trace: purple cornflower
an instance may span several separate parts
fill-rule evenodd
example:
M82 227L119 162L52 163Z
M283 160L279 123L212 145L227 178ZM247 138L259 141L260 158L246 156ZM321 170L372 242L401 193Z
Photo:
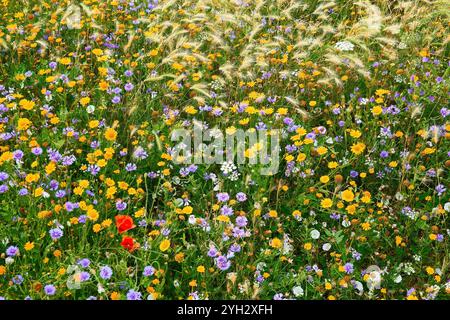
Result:
M143 275L148 277L153 275L155 272L155 268L151 266L146 266L143 271Z
M283 295L282 293L278 293L274 295L273 300L283 300Z
M63 190L58 190L55 194L56 197L59 198L63 198L66 194L67 193Z
M43 149L39 147L36 147L32 148L31 152L35 155L38 156L36 155L41 155L43 153Z
M216 196L218 200L218 201L222 202L226 202L228 201L230 197L229 197L228 193L218 193Z
M8 179L9 177L9 175L5 172L0 172L0 181L4 181Z
M353 273L354 269L354 267L352 263L347 263L344 265L344 269L347 274L349 274Z
M83 267L83 268L87 268L90 264L90 260L88 258L84 258L79 260L78 260L77 264Z
M113 273L112 269L108 266L102 266L100 270L100 277L105 280L110 279Z
M135 171L137 168L136 164L130 163L128 163L125 168L126 171L128 172Z
M127 294L127 300L141 300L141 298L142 294L139 292L132 289L130 289Z
M438 194L438 196L441 196L446 190L447 189L443 186L445 185L440 184L438 185L437 185L435 189Z
M9 189L9 187L5 184L1 185L0 186L0 194L6 193Z
M50 295L54 295L56 293L56 289L55 286L50 284L51 285L46 285L44 288L44 290L45 294Z
M386 158L390 155L389 154L388 152L383 150L383 151L380 152L380 157L382 158Z
M100 167L96 165L90 165L88 166L88 170L93 176L94 174L94 176L98 174L100 170Z
M121 201L117 201L116 204L116 208L118 211L122 211L126 209L127 207L127 206L126 202Z
M69 202L66 202L64 206L65 206L65 209L69 212L73 211L75 208L74 204L73 203L68 201Z
M131 83L127 83L124 87L125 90L127 91L131 91L134 87L135 86Z
M243 227L247 225L247 218L243 216L238 216L236 219L236 225L240 227Z
M114 96L111 101L112 103L117 104L121 101L121 100L120 96Z
M207 254L208 254L209 257L216 257L218 253L217 249L214 247L210 247L210 249L209 249Z
M231 262L224 256L220 256L215 259L215 262L217 266L220 270L224 271L230 268L231 264Z
M20 161L23 157L24 155L23 151L19 150L17 150L13 152L13 157L16 161Z
M84 271L80 273L80 281L83 282L88 281L90 278L90 274L88 272Z
M12 278L12 282L17 285L19 285L23 283L24 279L22 275L17 275Z
M12 257L18 255L19 255L20 252L18 247L14 246L11 246L7 248L6 253L7 256Z
M247 197L245 193L241 192L240 192L236 194L236 197L237 201L242 202L246 201L247 199Z
M236 253L241 251L241 246L239 244L235 243L231 245L229 249L231 252Z
M350 171L350 175L353 179L354 178L358 177L358 172L354 170L352 170Z
M233 215L233 209L230 207L226 205L224 205L221 209L221 214L228 216Z
M53 228L55 229L51 229L49 232L50 235L53 240L56 240L62 237L63 236L63 232L62 230L58 228Z

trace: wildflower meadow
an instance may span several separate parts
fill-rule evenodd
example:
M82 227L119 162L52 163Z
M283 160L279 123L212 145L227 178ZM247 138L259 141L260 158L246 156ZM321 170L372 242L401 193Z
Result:
M285 300L450 300L450 124L449 83L450 1L333 0L0 0L0 299L11 300Z

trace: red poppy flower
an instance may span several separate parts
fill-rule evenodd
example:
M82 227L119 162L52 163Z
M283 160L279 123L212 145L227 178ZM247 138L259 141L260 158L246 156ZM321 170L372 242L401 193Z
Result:
M134 243L134 239L132 237L126 236L122 238L121 245L125 250L131 251L133 250L135 245Z
M117 215L115 218L116 224L117 229L118 227L119 234L127 231L135 227L132 217L125 215Z

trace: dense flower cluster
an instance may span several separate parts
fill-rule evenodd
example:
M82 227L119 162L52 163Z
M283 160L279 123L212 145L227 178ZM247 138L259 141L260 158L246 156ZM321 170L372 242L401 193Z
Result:
M1 1L0 6L0 293L2 299L404 299L448 299L450 295L449 256L450 216L449 183L450 153L448 27L448 9L439 2L333 1L262 1L65 0ZM219 164L178 164L173 161L175 143L169 137L174 128L191 128L194 123L221 130L228 136L237 130L281 130L280 167L273 175L260 175L261 164L238 164L230 161ZM244 151L247 161L254 157L259 145L251 145Z

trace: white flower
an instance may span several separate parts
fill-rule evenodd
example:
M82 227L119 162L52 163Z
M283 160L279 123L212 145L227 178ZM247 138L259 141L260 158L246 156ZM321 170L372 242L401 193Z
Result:
M445 211L450 212L450 202L448 202L444 204L444 209Z
M266 267L266 263L262 262L259 262L256 267L257 270L260 271L265 269Z
M354 50L354 46L351 42L347 41L340 41L335 44L335 48L340 51L352 51Z
M74 5L70 5L67 9L63 16L61 20L64 20L66 24L68 29L80 29L81 27L81 10L79 6Z
M227 175L231 173L238 168L232 163L234 162L224 162L221 166L221 170L223 173L223 174Z
M5 263L8 265L12 264L13 262L14 264L14 259L12 257L8 257L5 259Z
M325 251L329 251L331 248L331 244L329 243L325 243L324 245L323 243L322 249Z
M395 195L396 200L401 201L404 199L404 196L399 192L398 191Z
M400 283L402 280L402 276L400 275L398 275L394 280L395 283Z
M302 287L300 286L295 286L292 290L293 293L295 297L299 297L304 295L304 291Z
M94 112L95 110L95 106L93 105L88 105L86 109L87 113L90 114Z
M311 238L316 240L317 239L320 237L320 232L318 230L314 229L315 230L312 230L310 234Z
M342 222L342 226L347 228L348 227L352 224L351 223L349 220L343 220Z
M370 289L368 290L378 289L380 288L381 280L382 280L381 275L382 274L378 271L373 271L369 273L369 277L367 280L367 287Z
M358 295L362 295L364 291L364 289L362 283L359 281L355 281L353 284L354 289L358 291L357 293Z
M105 290L103 286L99 283L98 282L97 289L98 293L101 294L105 292Z
M190 215L188 219L188 221L189 223L194 225L195 223L196 225L196 217L194 215Z

